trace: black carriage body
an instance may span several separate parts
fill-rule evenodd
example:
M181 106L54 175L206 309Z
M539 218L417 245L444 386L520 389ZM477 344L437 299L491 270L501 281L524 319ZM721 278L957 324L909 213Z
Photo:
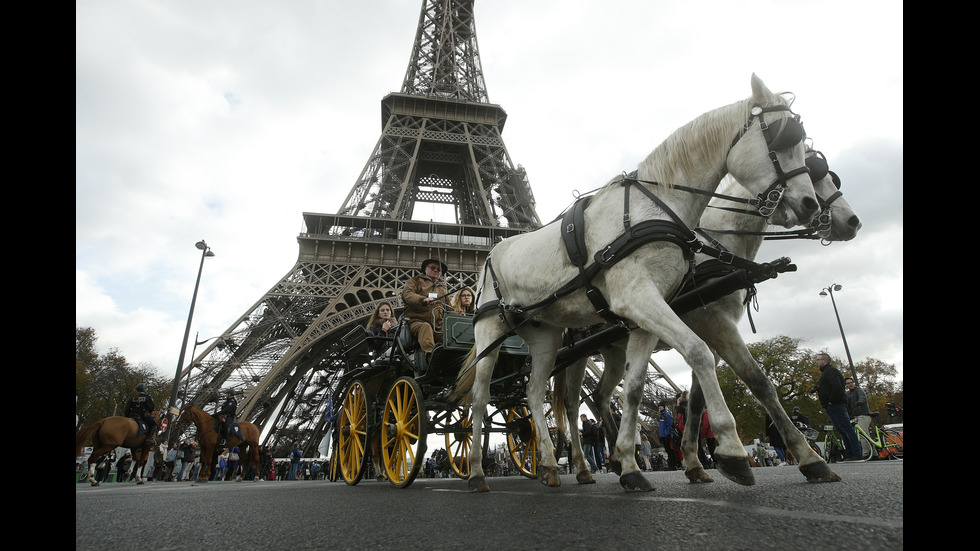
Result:
M469 450L468 440L472 437L468 408L460 406L449 399L460 370L475 345L472 315L446 314L443 319L442 341L427 358L410 332L406 318L401 319L393 337L375 337L359 326L341 338L347 368L335 391L334 403L341 404L342 411L336 416L338 425L334 442L336 451L339 437L361 430L361 426L343 425L351 422L349 412L344 411L354 388L364 389L364 418L363 455L357 463L358 476L346 478L349 484L357 483L364 471L370 469L372 451L370 439L392 432L392 393L401 392L417 396L419 407L424 413L416 456L425 454L425 434L445 434L452 468L460 477L467 468L464 457L452 456L456 442L468 441L461 451ZM501 345L491 382L490 410L483 428L484 436L483 450L487 450L490 432L504 433L516 464L530 462L528 467L518 470L529 477L536 470L531 423L525 392L530 370L530 354L527 346L519 336L512 335ZM411 474L398 486L407 487L415 475ZM390 450L382 449L380 453L387 459Z

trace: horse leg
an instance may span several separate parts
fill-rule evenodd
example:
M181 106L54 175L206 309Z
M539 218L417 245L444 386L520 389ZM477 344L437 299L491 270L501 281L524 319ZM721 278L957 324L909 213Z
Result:
M201 443L202 449L200 457L201 465L198 473L197 482L208 482L211 475L211 466L214 459L214 453L217 440L217 434L208 434L209 440L201 439Z
M604 436L607 440L607 447L610 451L609 470L622 476L622 462L616 452L615 447L619 434L619 430L610 410L611 399L616 387L623 379L625 372L626 359L624 345L616 345L602 351L604 365L595 394L595 400L600 411L599 415L602 420Z
M254 475L253 482L260 480L259 465L260 465L259 461L258 444L256 439L255 441L249 442L248 464L254 468Z
M793 424L782 405L775 388L770 380L765 375L732 324L725 324L728 330L723 333L716 329L716 335L728 337L717 339L717 349L722 352L722 356L767 411L790 450L800 463L799 469L809 482L817 483L841 481L839 475L832 471L823 459L809 447L801 431Z
M483 426L487 411L487 406L489 402L490 382L499 352L499 347L490 351L478 361L474 369L474 378L471 390L471 414L473 435L469 458L469 469L470 475L467 482L470 489L475 492L490 492L483 467L483 457L485 453L483 446ZM506 331L498 320L489 316L474 323L474 330L477 336L475 351L479 351L479 344L493 342Z
M722 475L739 484L746 485L755 485L754 477L744 448L738 436L734 418L727 406L716 375L714 357L707 345L691 332L685 347L675 347L693 368L694 374L700 383L711 420L712 428L718 442L715 456L717 468ZM699 464L694 447L694 462ZM687 451L684 459L687 461Z
M685 466L685 474L691 483L704 482L713 482L713 478L705 471L698 455L700 447L701 413L704 407L704 397L697 377L692 374L692 385L689 395L687 416L681 445ZM695 461L689 462L688 459L693 457Z
M134 478L138 486L145 483L146 479L144 476L144 471L147 460L145 456L138 461L134 461L135 471L135 476Z
M96 455L97 448L93 448L93 452L89 459L88 470L88 479L90 482L91 486L100 486L100 482L97 479L95 473L95 467L99 459L105 452L101 454Z
M735 419L728 408L715 372L714 356L707 344L703 341L662 301L649 301L647 308L638 311L634 321L642 327L656 328L663 341L681 354L701 384L707 407L711 417L712 428L718 442L716 449L716 466L722 475L739 484L752 486L755 482L748 459L737 433ZM698 462L695 453L694 461Z
M550 437L544 407L548 379L555 363L556 355L561 343L561 330L543 327L537 330L525 331L521 335L527 343L532 355L532 369L527 390L528 406L535 429L537 450L540 456L540 460L537 466L537 477L540 482L550 487L559 487L560 483L554 451L554 445Z
M644 330L639 329L632 332L628 340L626 358L624 381L624 391L625 397L619 433L616 440L615 455L619 458L621 470L620 483L627 491L653 491L655 487L643 475L635 459L635 443L634 438L637 427L638 410L643 394L643 387L646 376L646 367L656 342L656 337Z
M581 438L579 434L579 418L578 407L586 366L586 358L582 358L566 368L564 376L565 385L564 394L564 412L569 429L572 462L577 472L576 479L579 484L591 484L596 482L585 458ZM555 411L556 416L563 412Z

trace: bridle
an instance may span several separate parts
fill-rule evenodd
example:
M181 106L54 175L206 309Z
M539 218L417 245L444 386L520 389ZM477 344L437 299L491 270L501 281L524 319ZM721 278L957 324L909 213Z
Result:
M815 184L830 174L833 183L838 190L825 200L820 195L816 195L821 211L808 226L818 233L825 233L829 231L832 225L833 217L833 208L832 203L842 196L841 187L841 181L838 175L830 170L826 158L822 152L815 150L808 150L809 155L806 160L806 164L810 170L811 179ZM821 239L822 244L829 245L822 237Z
M785 173L778 159L777 152L794 147L805 140L806 135L800 120L800 115L793 113L788 105L778 105L766 107L755 105L750 111L750 117L738 134L733 140L729 150L733 149L742 136L746 134L757 118L768 148L768 154L776 172L776 178L765 191L757 195L759 214L767 219L774 214L784 192L788 185L788 180L800 174L808 173L810 169L805 165ZM782 111L792 113L790 117L780 118L768 124L765 119L765 113Z

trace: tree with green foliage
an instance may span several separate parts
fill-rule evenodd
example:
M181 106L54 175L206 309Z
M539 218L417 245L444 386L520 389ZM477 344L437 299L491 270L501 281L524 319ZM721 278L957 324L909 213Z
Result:
M166 408L171 382L157 375L156 369L152 365L143 363L133 367L118 350L114 348L105 353L100 353L96 346L98 338L94 328L76 326L76 413L78 417L76 429L106 417L123 414L128 401L135 393L135 387L140 383L145 383L149 393L160 408Z
M794 406L799 406L802 413L810 418L813 425L820 426L828 422L815 393L811 392L815 387L820 374L815 359L818 352L800 347L801 339L781 335L765 341L748 344L748 348L767 378L773 383L784 409L790 414ZM727 402L736 420L741 441L748 444L765 432L765 410L747 387L723 361L717 369L717 375ZM872 411L880 410L882 422L887 423L884 403L891 401L903 407L903 383L894 381L897 371L894 365L872 358L855 365L862 387L868 395ZM833 363L839 367L843 366L839 358L832 357Z

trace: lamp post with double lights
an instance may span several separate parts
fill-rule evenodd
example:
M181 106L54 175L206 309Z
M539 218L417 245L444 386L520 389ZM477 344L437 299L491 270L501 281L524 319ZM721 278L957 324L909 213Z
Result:
M172 388L167 416L168 448L172 445L171 439L174 433L172 426L174 416L177 412L175 407L180 376L186 352L193 315L194 311L205 258L216 256L203 239L195 244L196 248L202 251L202 254L187 321Z
M839 314L834 297L833 292L842 290L842 286L835 283L822 289L819 295L822 297L830 296L834 310L836 318L849 364L852 376L856 385L860 383L859 382L855 367L853 363Z

